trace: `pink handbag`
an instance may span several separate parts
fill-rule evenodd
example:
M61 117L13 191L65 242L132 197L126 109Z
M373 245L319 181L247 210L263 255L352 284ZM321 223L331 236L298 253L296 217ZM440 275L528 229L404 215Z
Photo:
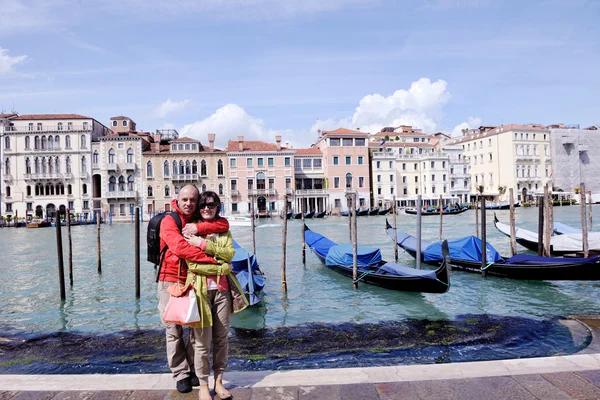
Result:
M189 285L179 298L171 294L168 302L165 308L162 319L166 322L171 322L180 325L192 325L200 322L200 318L196 295L196 293L192 285Z

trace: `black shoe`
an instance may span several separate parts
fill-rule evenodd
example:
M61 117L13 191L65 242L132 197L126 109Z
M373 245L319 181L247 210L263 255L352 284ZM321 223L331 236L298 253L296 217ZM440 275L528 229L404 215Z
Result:
M186 377L176 382L176 387L179 393L188 393L192 391L192 388L191 381L190 377Z
M197 387L200 386L200 382L199 379L195 373L196 372L191 372L190 377L190 382L193 387Z

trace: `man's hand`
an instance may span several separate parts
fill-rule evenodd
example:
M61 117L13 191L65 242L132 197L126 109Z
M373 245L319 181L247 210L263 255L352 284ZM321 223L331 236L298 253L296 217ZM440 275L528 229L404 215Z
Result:
M188 223L183 227L182 232L183 236L192 236L197 234L198 232L198 230L196 224L192 223Z

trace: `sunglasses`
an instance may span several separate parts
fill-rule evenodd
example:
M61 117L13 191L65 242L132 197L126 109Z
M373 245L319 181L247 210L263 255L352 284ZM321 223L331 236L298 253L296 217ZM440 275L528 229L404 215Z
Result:
M211 202L209 203L201 203L200 202L199 207L201 210L207 207L210 209L214 209L218 206L217 205L215 202Z

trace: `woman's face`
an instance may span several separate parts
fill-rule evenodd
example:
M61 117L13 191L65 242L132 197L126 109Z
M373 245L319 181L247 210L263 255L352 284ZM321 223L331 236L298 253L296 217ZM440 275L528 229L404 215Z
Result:
M203 220L210 220L214 219L217 213L217 205L212 197L207 197L204 201L199 204L199 208L200 214Z

